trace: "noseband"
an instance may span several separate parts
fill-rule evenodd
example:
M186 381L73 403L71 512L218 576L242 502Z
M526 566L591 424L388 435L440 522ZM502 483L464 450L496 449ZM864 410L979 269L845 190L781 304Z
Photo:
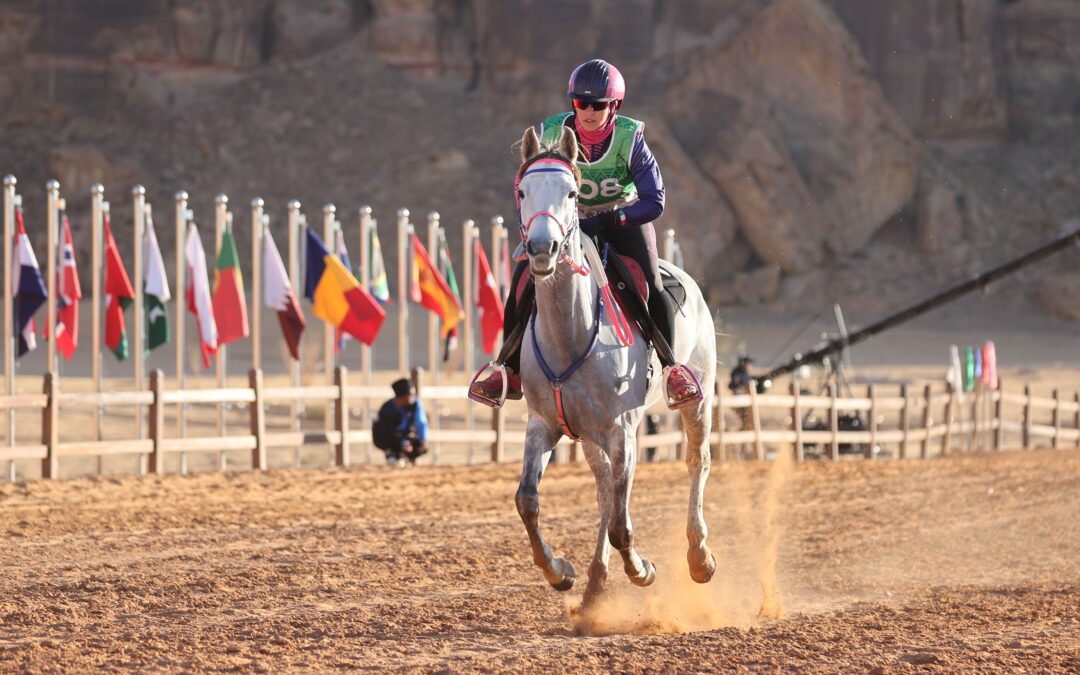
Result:
M515 182L515 198L519 212L519 227L522 241L528 242L528 233L533 223L538 217L546 216L553 220L558 226L562 237L562 243L558 251L560 259L568 264L573 271L583 276L589 275L590 269L576 262L568 253L569 234L579 226L576 217L568 228L552 211L546 209L533 213L526 221L520 218L521 201L518 187L520 183L526 176L536 173L563 173L573 177L576 184L580 185L580 175L572 163L553 152L541 154L522 165Z

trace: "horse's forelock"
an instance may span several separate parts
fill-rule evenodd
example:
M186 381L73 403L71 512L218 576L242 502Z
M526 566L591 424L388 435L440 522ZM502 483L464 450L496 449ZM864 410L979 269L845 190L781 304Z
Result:
M582 180L581 174L574 160L567 157L559 151L558 142L546 145L541 145L540 150L522 163L517 172L515 182L515 186L519 184L525 173L530 166L538 161L545 159L556 159L566 162L570 167L575 178L576 185L580 188Z

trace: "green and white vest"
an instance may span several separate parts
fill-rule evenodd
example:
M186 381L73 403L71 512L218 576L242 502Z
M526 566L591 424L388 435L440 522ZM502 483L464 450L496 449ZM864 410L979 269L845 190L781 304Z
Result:
M621 115L616 117L612 138L606 153L595 162L578 161L576 165L581 172L582 182L578 198L579 207L590 212L608 211L602 206L626 204L635 200L637 195L630 169L630 165L635 135L643 126L642 122ZM565 112L546 118L541 124L541 143L546 144L557 144L565 122L573 113Z

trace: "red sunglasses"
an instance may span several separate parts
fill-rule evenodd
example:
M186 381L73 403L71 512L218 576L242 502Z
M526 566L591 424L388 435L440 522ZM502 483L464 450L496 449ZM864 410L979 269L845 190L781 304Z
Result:
M595 111L602 111L610 107L611 103L610 101L600 102L589 102L577 99L573 99L573 105L577 110L585 110L589 108Z

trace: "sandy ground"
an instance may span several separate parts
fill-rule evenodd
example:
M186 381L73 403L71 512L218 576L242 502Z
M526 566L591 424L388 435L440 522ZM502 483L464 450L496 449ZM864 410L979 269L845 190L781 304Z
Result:
M650 589L633 589L613 564L609 599L589 616L589 635L573 617L583 583L566 595L550 589L532 565L524 532L513 505L517 466L376 468L150 477L95 478L0 485L0 527L6 540L0 560L0 671L83 671L91 669L312 671L330 669L621 671L775 670L994 670L1077 671L1080 661L1080 451L1019 452L906 462L726 463L715 467L707 492L707 518L720 568L710 585L690 582L685 563L686 470L674 462L640 466L632 508L639 549L657 563L659 579ZM584 574L597 532L593 481L584 465L555 465L542 484L542 525L553 547ZM772 590L769 604L782 618L759 619L763 589Z

